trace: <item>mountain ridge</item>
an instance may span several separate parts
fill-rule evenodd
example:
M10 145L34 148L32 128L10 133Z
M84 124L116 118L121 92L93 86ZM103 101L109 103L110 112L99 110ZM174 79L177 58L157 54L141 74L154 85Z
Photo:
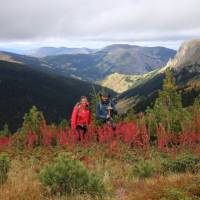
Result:
M112 45L90 54L68 55L49 56L42 59L58 70L62 70L64 74L69 76L74 75L83 79L91 81L102 80L107 76L115 72L119 73L130 74L142 74L151 71L155 69L160 68L166 64L170 58L174 57L176 51L169 49L165 48L149 47L144 47L134 46L128 45L128 49L123 47L127 47L127 45Z
M91 53L95 51L95 49L91 49L84 47L78 48L62 47L50 47L46 46L48 47L40 47L40 48L28 51L26 54L27 55L40 58L48 56L60 55L67 54L87 54Z
M113 44L99 50L84 54L67 54L55 55L38 58L32 56L13 54L15 53L4 52L3 59L5 60L5 53L7 56L8 61L20 62L26 64L30 66L41 68L45 71L45 69L55 73L58 73L66 77L72 77L83 80L93 82L99 81L105 79L109 75L113 73L132 74L134 75L143 74L156 69L160 68L166 64L168 60L174 56L176 51L162 47L142 47L134 45L117 44ZM0 56L0 60L3 58Z
M131 89L119 95L118 100L118 106L121 111L133 108L138 112L143 111L149 106L152 106L155 99L158 95L158 91L162 89L162 85L165 75L165 71L167 68L171 68L175 76L178 89L182 93L183 101L184 106L188 106L192 103L194 98L200 93L200 56L199 58L200 52L200 40L194 40L188 41L183 43L179 49L175 57L167 63L165 67L159 70L157 74L150 79Z

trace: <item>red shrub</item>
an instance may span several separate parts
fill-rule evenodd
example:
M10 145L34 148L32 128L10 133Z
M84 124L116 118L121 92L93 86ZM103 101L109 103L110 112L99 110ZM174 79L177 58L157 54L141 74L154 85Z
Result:
M56 134L52 132L54 131L51 127L45 126L44 126L40 129L41 133L41 145L46 146L50 146L52 145L52 141L55 135Z
M169 150L168 145L171 141L172 137L171 138L171 134L166 132L164 127L160 124L157 128L157 139L158 149L159 151L168 152Z
M9 137L4 136L0 136L0 150L4 150L3 149L11 144L11 138Z
M58 145L62 147L68 147L73 148L76 144L81 145L86 148L90 145L96 142L107 145L111 151L115 151L118 147L118 143L124 143L131 147L135 146L142 148L146 152L146 156L150 155L150 134L148 128L145 123L144 116L140 114L136 124L134 121L130 122L121 122L117 124L116 130L113 130L110 125L106 124L102 127L95 127L91 125L88 130L84 137L82 136L80 142L78 139L78 135L75 130L71 130L67 128L64 130L60 128L53 126L49 126L45 125L40 128L40 134L36 135L34 132L29 132L22 141L25 146L32 149L35 145L48 146L53 146ZM191 149L198 146L200 142L200 132L192 131L188 130L188 132L184 128L184 132L177 135L170 133L166 132L164 127L160 123L157 128L157 147L159 151L167 152L176 153L177 149L186 146L191 148ZM2 149L9 145L12 137L11 138L5 137L0 137L0 149Z
M182 146L186 146L192 149L196 145L200 142L200 133L190 132L192 133L183 132L185 133L182 133L179 137L179 142Z
M60 146L65 146L69 144L67 136L67 132L62 130L58 131L56 135L57 141Z
M27 134L26 142L26 146L29 148L33 148L35 146L37 138L35 134L36 133L30 132Z

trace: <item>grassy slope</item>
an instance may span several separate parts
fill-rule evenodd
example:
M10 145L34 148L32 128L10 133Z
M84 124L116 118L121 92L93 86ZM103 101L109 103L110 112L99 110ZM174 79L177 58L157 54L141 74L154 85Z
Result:
M141 84L142 84L152 78L157 74L159 73L160 69L157 69L142 75L129 75L117 73L114 73L108 76L103 80L99 83L104 87L105 87L109 88L118 93L122 93Z
M85 156L89 157L89 161L84 162L87 168L91 170L94 170L103 177L103 181L107 194L103 199L110 200L123 200L121 199L130 200L145 200L149 199L154 200L159 200L163 197L165 197L169 200L179 199L174 196L178 192L172 192L176 190L184 192L185 195L189 197L195 194L198 196L200 193L199 180L200 176L199 174L193 175L188 173L184 174L173 174L163 177L154 177L143 180L139 180L131 175L133 165L139 156L142 156L141 151L130 149L123 145L117 148L117 150L111 150L108 146L94 145L86 149L85 148L77 147L72 150L69 150L73 156L80 160ZM9 153L12 159L12 166L6 183L0 187L0 199L7 200L44 200L42 199L51 200L67 200L78 200L95 199L85 195L65 196L61 197L52 196L47 189L42 186L39 180L38 174L41 168L47 163L51 161L58 153L66 151L66 149L62 150L58 148L42 149L38 148L33 150L28 150L21 152L9 150ZM190 199L199 199L197 198L187 198Z

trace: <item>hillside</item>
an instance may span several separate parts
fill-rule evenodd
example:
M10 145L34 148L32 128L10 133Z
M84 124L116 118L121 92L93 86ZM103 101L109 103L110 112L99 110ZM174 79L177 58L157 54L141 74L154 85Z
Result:
M161 72L164 72L165 69L169 67L173 70L179 90L181 91L183 98L183 104L186 106L192 104L193 100L200 92L200 60L198 55L200 55L200 44L199 40L194 40L183 43L174 59L170 60L165 67ZM145 110L147 106L152 105L154 101L158 94L158 90L162 89L162 84L164 77L163 73L158 73L150 79L131 89L125 92L119 96L119 101L118 105L119 109L123 112L130 108L134 108L137 112Z
M68 76L72 76L77 77L84 80L94 81L103 79L107 76L115 72L125 74L142 74L148 72L166 65L169 59L174 57L176 51L162 47L144 47L129 45L112 45L104 48L94 53L88 54L65 55L49 56L42 59L47 63L53 68L59 71Z
M111 45L99 50L93 50L85 48L69 48L63 47L59 48L49 47L44 47L32 52L28 52L26 53L32 56L25 55L21 55L8 52L0 52L0 60L25 64L30 66L39 68L44 71L48 71L54 73L60 74L67 77L71 77L92 82L100 81L104 79L109 75L116 73L131 75L129 74L137 75L146 73L155 69L160 68L166 64L168 60L174 57L176 51L162 47L143 47L131 45L126 45L114 44L116 45Z
M113 71L126 74L137 74L135 73L142 74L151 71L155 69L160 68L165 65L168 61L169 59L174 57L176 53L174 50L162 47L145 47L132 45L120 44L118 45L111 45L101 50L106 55L103 58L103 65L106 69L108 67L110 71L114 72ZM109 65L110 63L111 67Z
M50 65L44 61L38 58L30 57L32 56L22 55L18 54L9 52L1 51L0 52L0 61L4 61L16 63L28 65L30 67L38 69L45 72L49 72L56 73L55 70L50 67Z
M35 70L25 65L10 62L0 61L0 91L1 95L0 102L0 130L4 124L4 123L8 123L12 130L16 130L21 124L24 113L28 111L32 105L36 105L39 109L43 111L46 118L48 122L58 122L62 119L66 118L69 119L72 111L73 107L79 99L81 95L89 95L92 90L92 84L75 79L71 78L65 78L60 76L48 74L42 72L38 70ZM96 90L100 90L101 86L95 86ZM115 94L111 92L113 95Z
M99 82L98 83L104 87L105 87L109 88L118 93L122 93L136 86L141 84L149 79L150 79L155 76L155 75L161 71L162 71L161 69L157 69L147 73L146 73L142 75L129 75L117 73L113 73L113 74L107 76L106 78Z

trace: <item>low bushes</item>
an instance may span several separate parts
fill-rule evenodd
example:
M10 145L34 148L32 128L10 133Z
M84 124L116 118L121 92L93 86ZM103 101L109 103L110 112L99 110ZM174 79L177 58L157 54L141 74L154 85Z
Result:
M94 195L102 196L104 192L104 188L102 183L99 177L95 174L89 174L88 170L85 167L80 161L71 159L66 155L68 154L61 154L56 158L55 162L47 165L41 170L40 175L41 182L42 182L44 186L48 186L53 194L60 193L60 194L87 193L91 195L96 196Z
M146 160L142 159L138 161L133 167L133 175L142 179L144 178L153 177L151 176L155 175L156 171L156 167L153 161L149 160Z
M198 157L196 155L188 153L183 153L178 155L176 155L178 156L174 159L167 154L160 155L160 156L152 160L148 160L140 159L134 164L133 169L132 171L134 176L139 177L140 179L152 177L152 176L156 175L156 173L162 174L164 175L171 172L176 173L186 173L184 172L198 173L200 170L200 161Z
M10 167L10 160L7 154L5 153L1 153L0 156L0 185L4 183L7 179L7 175Z
M182 191L177 189L178 188L168 188L163 191L164 194L162 195L166 197L162 197L161 200L192 200L192 198L191 198L183 192Z
M200 162L197 156L193 155L195 154L184 153L177 156L176 159L168 158L162 160L162 166L165 168L163 169L168 171L175 172L185 172L189 171L192 172L196 172L198 171L200 166Z

